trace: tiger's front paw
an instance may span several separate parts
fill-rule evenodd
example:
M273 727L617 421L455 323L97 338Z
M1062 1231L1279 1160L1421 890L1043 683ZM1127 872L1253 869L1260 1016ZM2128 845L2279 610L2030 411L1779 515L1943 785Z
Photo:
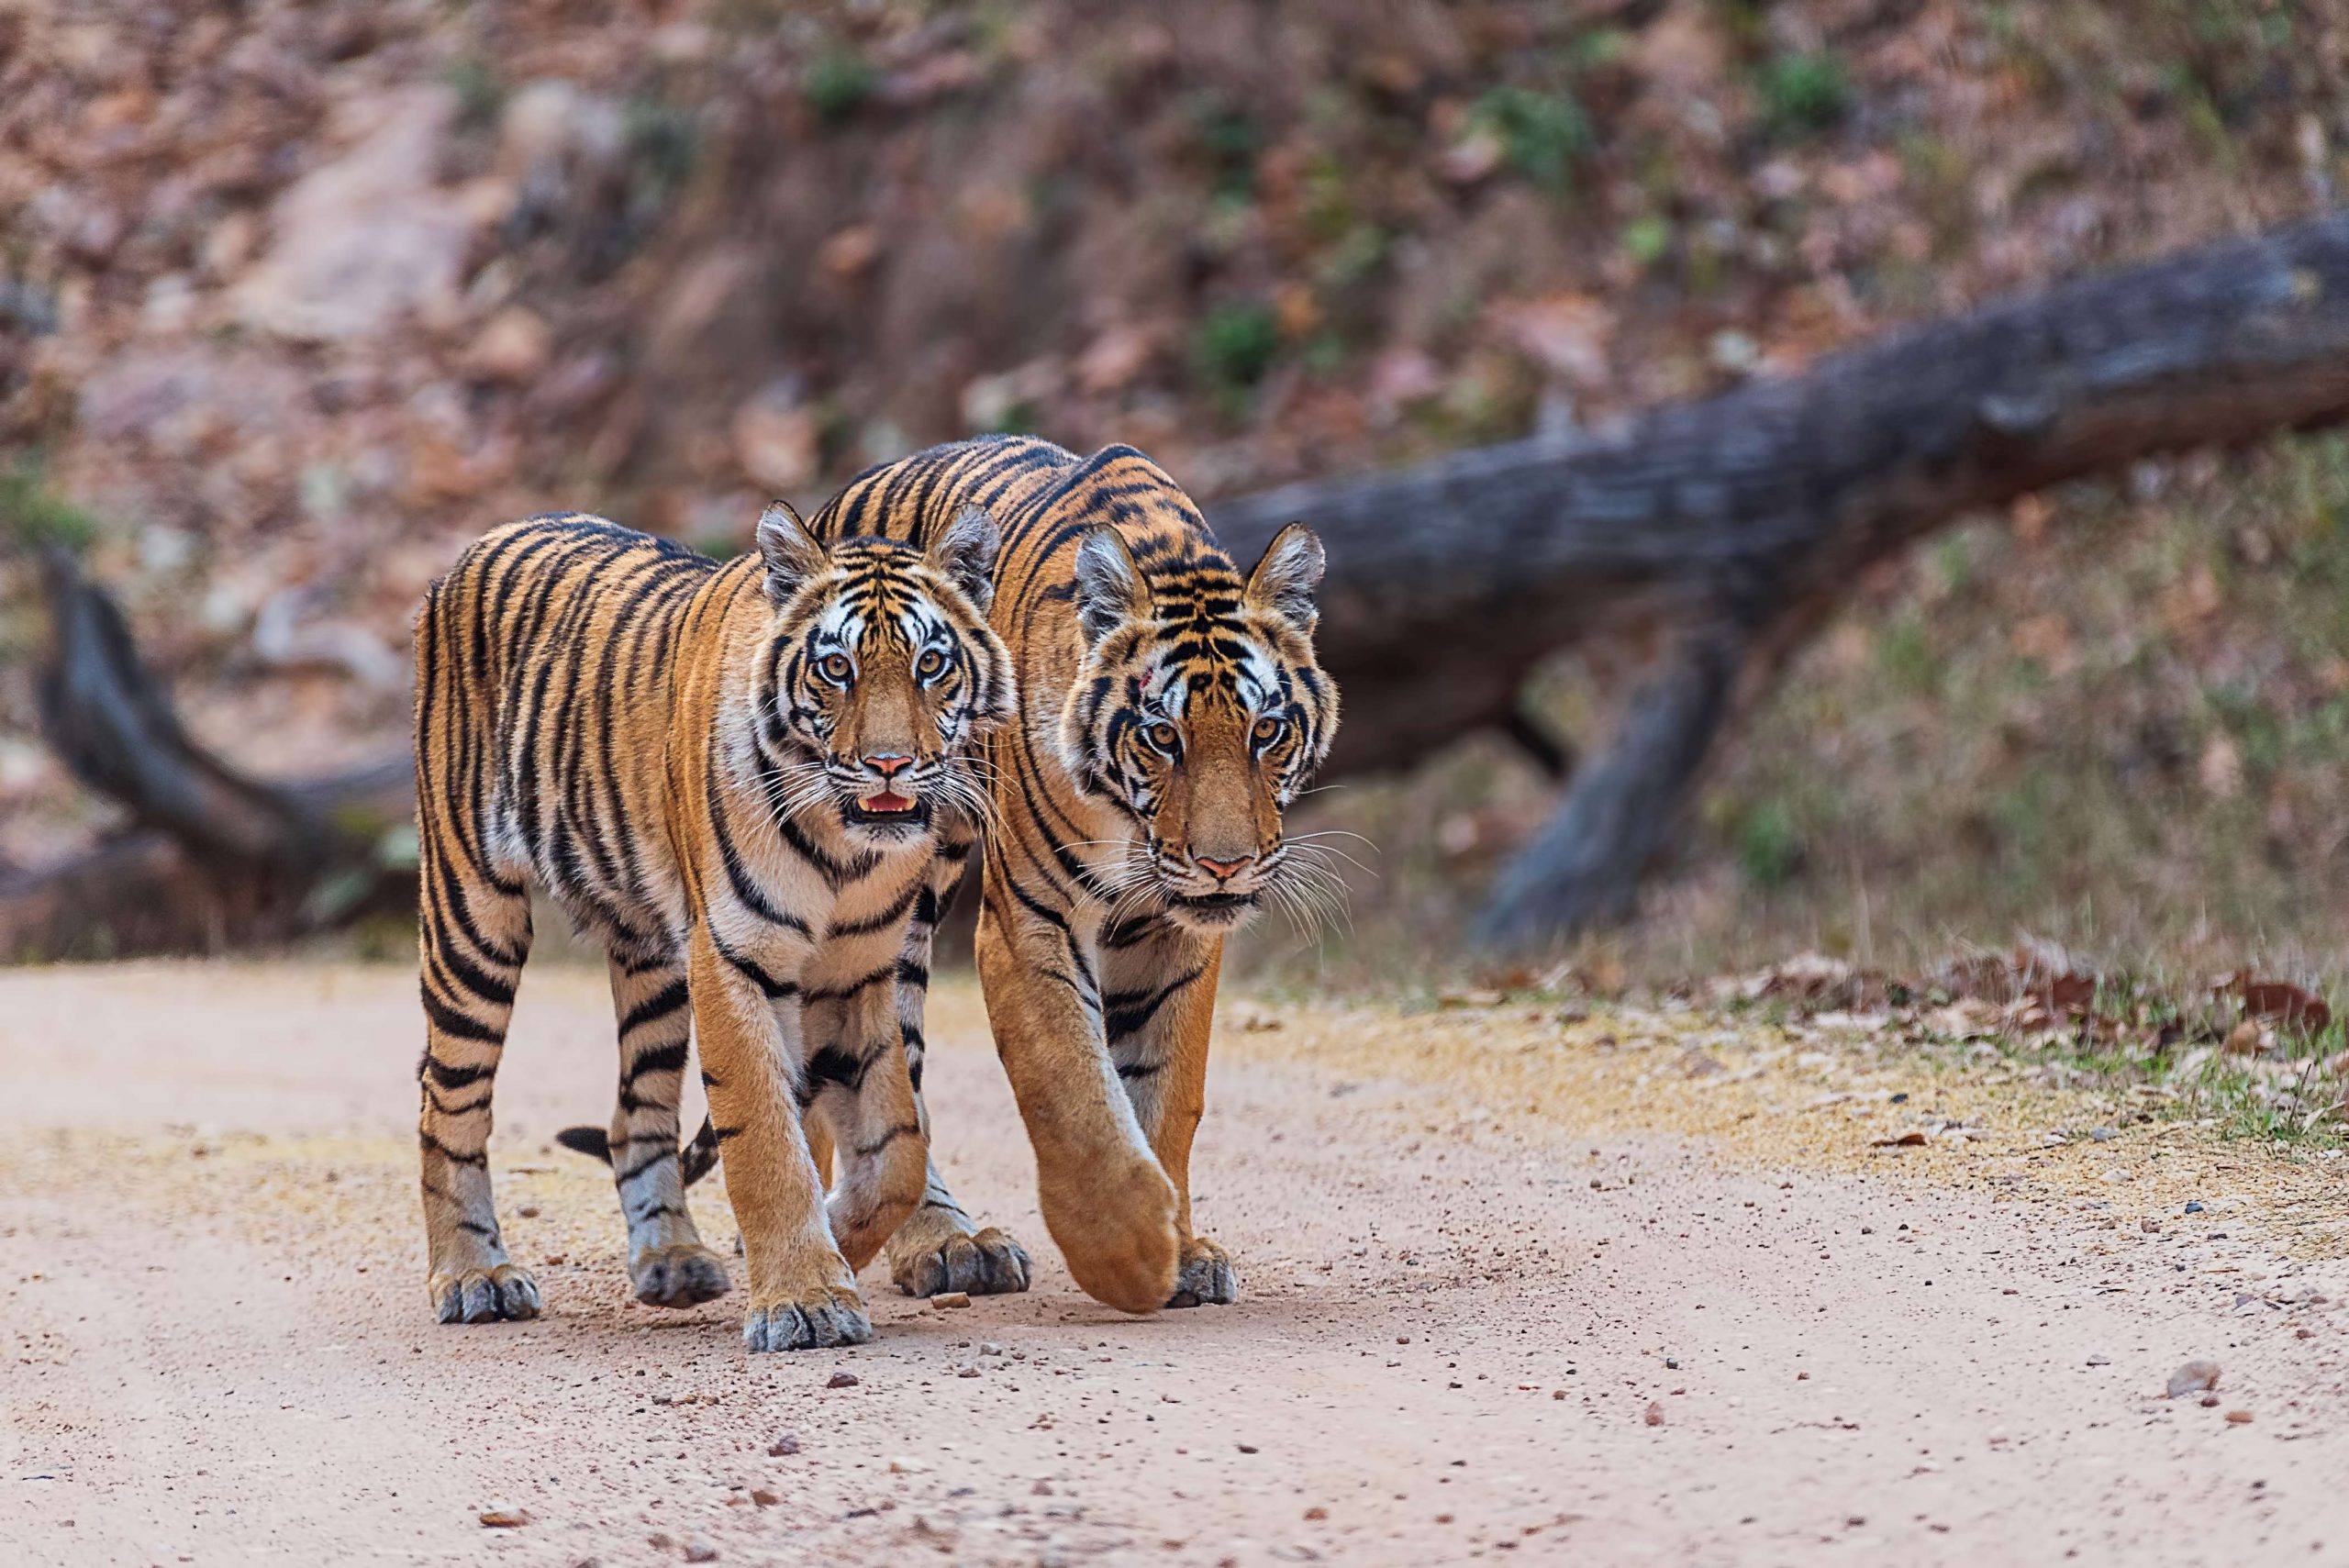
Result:
M923 1297L955 1291L974 1295L1025 1293L1030 1284L1031 1262L1026 1251L1009 1234L993 1226L970 1235L950 1226L940 1235L907 1238L903 1246L894 1238L889 1250L892 1278L903 1294Z
M777 1351L866 1343L872 1337L872 1324L860 1296L852 1288L821 1287L803 1296L753 1305L746 1319L743 1337L746 1347L751 1352Z
M1167 1300L1176 1282L1179 1255L1175 1191L1155 1161L1139 1156L1116 1172L1096 1169L1083 1180L1041 1186L1040 1193L1047 1226L1079 1286L1094 1298L1124 1311L1140 1315L1154 1312Z
M1220 1246L1208 1239L1193 1237L1183 1243L1175 1288L1164 1305L1170 1308L1194 1307L1205 1304L1226 1305L1237 1299L1240 1286L1229 1255Z
M428 1279L428 1292L440 1322L473 1324L492 1321L533 1319L540 1315L541 1300L538 1286L529 1272L510 1263L492 1267L433 1272Z
M649 1249L629 1262L629 1269L637 1299L647 1305L675 1308L686 1307L724 1296L731 1289L731 1282L723 1261L708 1248L696 1242Z

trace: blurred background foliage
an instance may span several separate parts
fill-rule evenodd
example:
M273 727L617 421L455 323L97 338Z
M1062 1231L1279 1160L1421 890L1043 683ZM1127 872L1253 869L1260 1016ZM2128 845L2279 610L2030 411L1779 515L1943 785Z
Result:
M483 527L551 506L594 508L718 552L739 548L766 495L813 504L858 467L974 429L1032 430L1080 449L1132 440L1208 501L1287 479L1379 467L1782 373L1854 339L2087 269L2328 209L2349 162L2349 16L2292 0L1885 0L1083 4L493 3L48 0L0 16L0 859L37 864L108 826L31 739L35 546L63 543L118 590L202 736L260 770L304 771L378 753L405 731L406 618L423 585ZM2034 497L1856 585L1849 608L1742 726L1637 927L1588 946L1594 973L1662 977L1822 949L1884 964L2028 931L2187 973L2251 948L2327 977L2342 973L2349 444L2320 435ZM1246 939L1258 975L1333 986L1438 983L1461 912L1552 797L1549 783L1497 741L1317 795L1312 816L1372 838L1351 932ZM1604 725L1612 684L1602 657L1545 678L1539 704L1570 735Z

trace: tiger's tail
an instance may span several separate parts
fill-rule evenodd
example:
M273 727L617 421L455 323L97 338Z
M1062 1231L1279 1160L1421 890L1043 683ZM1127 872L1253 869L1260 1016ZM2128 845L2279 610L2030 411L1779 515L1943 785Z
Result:
M715 1168L718 1159L718 1140L712 1122L706 1118L695 1138L680 1149L681 1175L685 1185L690 1187ZM612 1161L608 1130L596 1126L576 1126L556 1132L555 1140L566 1148L608 1165Z

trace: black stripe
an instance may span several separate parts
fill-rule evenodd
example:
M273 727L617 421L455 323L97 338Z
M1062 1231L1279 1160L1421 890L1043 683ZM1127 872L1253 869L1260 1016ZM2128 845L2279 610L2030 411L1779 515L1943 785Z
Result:
M672 982L658 992L636 1004L619 1022L619 1035L623 1040L636 1029L671 1016L685 1008L689 1002L689 989L685 980L680 978Z
M624 1084L632 1084L639 1077L656 1073L682 1073L687 1064L689 1046L685 1040L679 1041L637 1053L629 1062L624 1079Z
M858 1146L853 1151L859 1158L869 1159L877 1156L896 1141L907 1137L920 1137L919 1124L902 1124L891 1128L877 1140L870 1143Z
M496 1047L503 1047L504 1031L474 1019L444 1002L425 986L419 986L424 1009L432 1024L443 1033L455 1038L470 1040Z
M1153 991L1112 993L1103 996L1105 1037L1112 1042L1142 1030L1171 997L1197 980L1205 971L1197 967Z

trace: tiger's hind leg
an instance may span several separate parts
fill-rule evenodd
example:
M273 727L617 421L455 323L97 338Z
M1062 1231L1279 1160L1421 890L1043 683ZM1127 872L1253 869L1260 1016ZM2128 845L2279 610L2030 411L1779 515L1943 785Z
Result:
M618 1021L620 1062L618 1101L608 1147L619 1201L628 1229L628 1266L636 1298L649 1306L687 1307L726 1295L732 1285L724 1262L701 1240L687 1206L678 1149L680 1102L689 1052L691 1010L685 966L673 959L629 964L615 957L608 967Z
M523 887L455 871L445 846L429 843L422 857L421 992L428 1027L426 1050L419 1064L421 1190L428 1239L428 1293L440 1321L470 1323L537 1318L540 1309L540 1290L529 1273L508 1261L495 1212L486 1148L492 1127L491 1100L516 989L531 939L529 900Z
M818 1114L807 1119L810 1156L820 1177L829 1172L827 1222L842 1256L857 1271L876 1255L914 1208L923 1185L927 1142L896 1040L892 979L885 970L882 977L844 995L814 999L802 1013L810 1050L802 1091L803 1107Z
M1003 1229L977 1225L949 1191L932 1156L926 1162L924 1192L918 1205L888 1241L886 1251L894 1283L906 1295L926 1296L954 1291L975 1295L1025 1292L1030 1282L1032 1262L1022 1246ZM959 835L948 840L933 865L929 893L916 903L896 988L897 1021L920 1130L927 1145L930 1119L921 1090L926 1045L924 1030L926 996L936 925L951 905L968 861L973 841Z

